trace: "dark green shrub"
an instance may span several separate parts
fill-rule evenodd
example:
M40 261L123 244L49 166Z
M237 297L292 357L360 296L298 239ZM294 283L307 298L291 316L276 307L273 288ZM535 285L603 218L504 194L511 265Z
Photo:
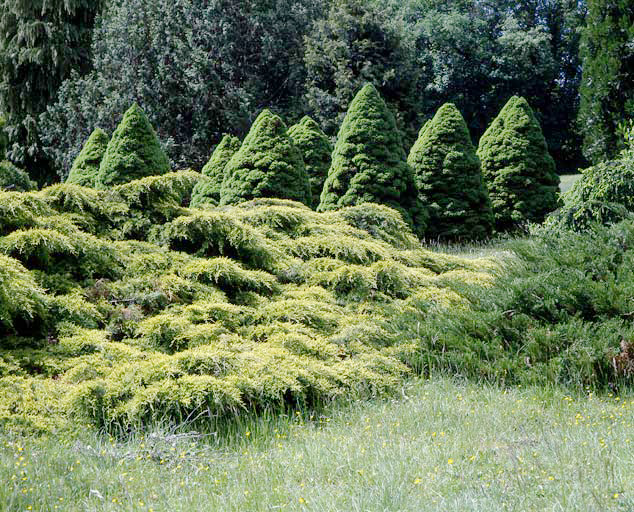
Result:
M319 205L320 198L324 182L331 164L332 147L329 140L316 122L306 115L299 123L290 127L287 133L291 138L302 154L311 185L312 197L312 207L315 208Z
M548 218L550 226L562 226L576 230L588 229L593 223L612 224L634 216L634 127L627 132L626 142L627 146L616 159L598 164L583 171L583 176L575 183L570 191L563 196L564 206Z
M394 118L376 89L370 83L361 89L352 102L340 129L332 156L332 163L322 191L319 211L331 210L367 202L375 202L389 206L399 211L417 234L422 234L426 227L426 213L418 198L418 192L412 171L406 161L401 139Z
M232 158L227 165L221 191L221 205L232 204L260 197L269 197L295 200L311 205L311 190L301 153L287 134L287 127L281 118L265 109L257 118L239 150Z
M9 161L3 160L5 161L0 161L0 190L4 190L21 192L30 191L36 189L37 187L36 183L30 179L28 173L18 168Z
M546 215L557 208L559 179L555 171L555 163L550 155L539 124L526 100L520 97L512 97L504 107L480 140L477 154L481 161L483 174L488 188L495 218L496 229L500 231L510 230L528 222L542 223Z
M108 144L107 148L100 165L96 183L97 188L106 189L114 185L129 182L140 178L167 173L170 169L169 161L158 140L157 136L146 115L136 103L128 109Z
M429 222L425 234L427 238L457 240L482 239L490 235L493 227L493 217L487 190L482 177L479 160L473 147L467 126L461 114L453 104L449 103L442 106L431 121L427 122L421 130L420 136L410 151L408 162L414 171L419 191L421 202L426 205L429 213Z
M195 207L205 203L219 204L220 198L221 190L227 164L233 156L240 148L241 143L239 139L230 135L225 135L212 154L209 160L202 170L202 174L209 179L200 181L194 188L192 195L191 206Z
M86 141L81 151L75 160L66 181L67 183L90 187L95 187L100 165L105 153L110 139L106 133L97 127Z

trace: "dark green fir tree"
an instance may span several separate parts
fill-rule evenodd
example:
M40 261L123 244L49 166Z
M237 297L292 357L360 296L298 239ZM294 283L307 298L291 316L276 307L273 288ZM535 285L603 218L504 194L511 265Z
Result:
M398 210L418 235L422 235L426 230L427 214L419 199L413 171L407 163L401 140L394 117L373 85L367 84L358 93L351 103L338 135L332 158L332 163L322 191L319 210L324 211L369 202L384 204Z
M289 199L301 202L307 205L311 205L311 190L301 153L287 134L287 127L280 117L265 109L257 118L240 148L227 165L221 191L221 205L233 204L256 198L267 197Z
M75 160L68 176L66 182L83 186L91 187L95 187L100 165L106 151L109 140L108 136L101 128L96 128L87 140L81 151Z
M239 139L230 135L224 135L224 136L213 152L209 160L202 170L202 174L208 179L199 181L193 189L192 196L191 206L196 207L206 203L218 204L220 200L221 189L227 164L233 156L240 148L241 143Z
M315 121L306 115L299 123L289 128L288 133L291 138L302 154L306 169L310 180L312 196L312 203L313 209L317 207L319 203L322 190L331 162L332 146L328 138Z
M409 154L408 162L414 171L421 201L428 208L429 220L425 236L430 239L463 240L484 239L491 234L493 226L493 216L487 190L482 177L480 163L470 137L466 123L456 106L448 102L439 109L432 120L427 122L422 129L418 139Z
M114 132L101 162L96 185L102 189L148 176L163 174L170 171L170 166L168 158L161 146L153 127L145 114L138 105L134 104L124 115L122 120Z
M494 213L496 227L498 231L512 230L528 222L542 223L546 215L558 207L559 176L556 174L554 161L550 155L539 124L525 98L512 96L480 140L479 148L477 154L481 161L482 171L489 193Z
M621 135L618 128L620 121L634 117L634 48L632 44L634 37L634 4L629 0L588 0L587 4L586 25L583 29L580 50L583 71L580 92L579 126L584 136L584 154L594 163L616 157L621 147Z

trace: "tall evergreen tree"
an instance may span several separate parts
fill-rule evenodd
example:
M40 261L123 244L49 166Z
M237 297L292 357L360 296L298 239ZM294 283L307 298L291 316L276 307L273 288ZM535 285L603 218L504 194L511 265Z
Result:
M415 174L421 200L427 206L429 213L429 221L425 236L434 239L451 239L456 240L483 239L490 235L493 225L493 216L487 190L482 175L478 158L463 117L455 105L449 103L442 106L431 121L425 124L418 139L409 154L408 161Z
M148 176L162 174L170 171L169 160L160 145L157 135L144 112L134 103L124 115L108 144L107 148L100 165L96 183L97 188L105 189L112 186Z
M583 76L580 90L581 100L579 115L579 123L584 136L584 150L587 157L596 162L616 156L619 150L620 136L617 129L620 122L634 115L634 48L632 44L634 37L634 4L629 0L588 0L588 10L581 43L581 53L583 65Z
M265 109L257 118L239 150L232 158L227 165L221 191L221 204L233 204L255 198L268 197L289 199L302 202L307 205L311 205L311 190L301 153L287 134L287 127L280 117Z
M48 160L42 151L38 128L38 117L54 97L61 83L75 70L81 74L90 69L90 55L91 35L96 15L100 12L103 4L103 0L0 0L0 111L5 112L10 146L8 155L11 160L24 166L42 183L54 177Z
M227 164L233 156L240 148L241 143L239 139L230 135L225 135L215 149L206 165L203 167L202 172L208 179L197 183L192 192L191 206L195 207L205 203L219 204L220 198L221 190Z
M95 187L99 170L100 164L106 151L109 140L108 136L101 128L96 128L87 140L82 150L75 160L70 172L67 178L66 182L89 187Z
M291 138L302 154L311 185L312 199L312 205L314 209L318 206L323 185L329 170L331 162L332 147L328 138L314 120L306 115L299 123L289 128L288 133Z
M426 226L426 213L419 199L413 171L407 163L401 140L394 117L373 85L367 84L361 89L353 100L341 126L333 153L331 166L322 191L319 210L324 211L366 202L382 203L398 210L418 234L422 234Z
M496 228L500 231L513 229L526 222L542 222L547 214L558 207L559 176L555 173L555 164L549 152L539 124L526 100L520 97L512 97L504 107L480 140L479 148L477 154L481 161L483 174L488 188L495 218Z

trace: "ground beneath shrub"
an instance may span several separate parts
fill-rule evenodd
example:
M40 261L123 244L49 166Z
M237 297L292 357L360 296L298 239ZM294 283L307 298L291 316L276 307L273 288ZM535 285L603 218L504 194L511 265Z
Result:
M558 389L541 387L506 389L439 378L407 384L398 399L340 405L318 416L306 416L300 411L285 416L263 417L236 424L215 435L201 437L193 433L160 430L132 435L125 443L84 432L70 438L1 436L0 440L0 508L4 510L140 510L278 510L381 511L602 510L631 510L634 506L634 449L634 396L567 395Z

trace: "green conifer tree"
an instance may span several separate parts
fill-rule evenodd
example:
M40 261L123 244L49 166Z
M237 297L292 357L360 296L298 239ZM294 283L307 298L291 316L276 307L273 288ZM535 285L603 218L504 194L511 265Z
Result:
M367 84L358 93L351 103L340 129L332 156L332 163L322 193L318 210L323 211L368 202L384 204L398 210L419 235L423 234L426 228L427 214L419 199L413 171L407 163L401 140L394 117L373 85Z
M163 174L170 171L170 164L167 156L161 147L157 136L146 115L137 104L133 104L124 115L122 120L116 129L108 145L100 165L96 186L103 189L114 185L124 183L147 176Z
M526 222L542 222L547 214L558 207L559 176L555 173L555 164L549 152L539 124L526 100L520 97L512 97L503 108L497 117L481 138L477 154L481 161L483 174L489 193L494 213L497 231L511 230Z
M289 199L302 202L307 205L311 205L311 194L310 185L301 154L287 134L287 127L280 117L265 109L257 118L239 150L232 158L227 165L221 191L221 205L233 204L255 198L266 197Z
M424 125L418 139L409 154L408 162L414 171L421 201L427 206L429 213L429 221L426 233L427 238L457 240L482 239L490 235L493 227L493 218L490 201L480 168L480 163L470 137L466 122L455 105L449 103L444 105L438 110L433 119Z
M587 4L586 25L583 29L580 50L583 71L580 93L579 125L584 136L584 153L594 163L617 156L621 143L621 138L617 128L620 122L634 116L634 52L632 46L634 35L634 6L630 0L589 0Z
M221 189L227 164L233 156L240 148L241 143L239 139L230 135L225 135L215 149L206 165L203 168L201 173L209 179L199 181L193 189L192 196L191 206L195 207L205 203L219 204Z
M81 151L75 160L68 176L65 182L90 187L95 187L100 165L107 148L109 140L108 136L101 128L96 128L87 140Z
M311 185L312 197L312 207L315 208L318 206L324 182L328 173L331 163L332 146L328 138L315 121L306 115L300 122L289 128L288 133L291 138L302 154Z

